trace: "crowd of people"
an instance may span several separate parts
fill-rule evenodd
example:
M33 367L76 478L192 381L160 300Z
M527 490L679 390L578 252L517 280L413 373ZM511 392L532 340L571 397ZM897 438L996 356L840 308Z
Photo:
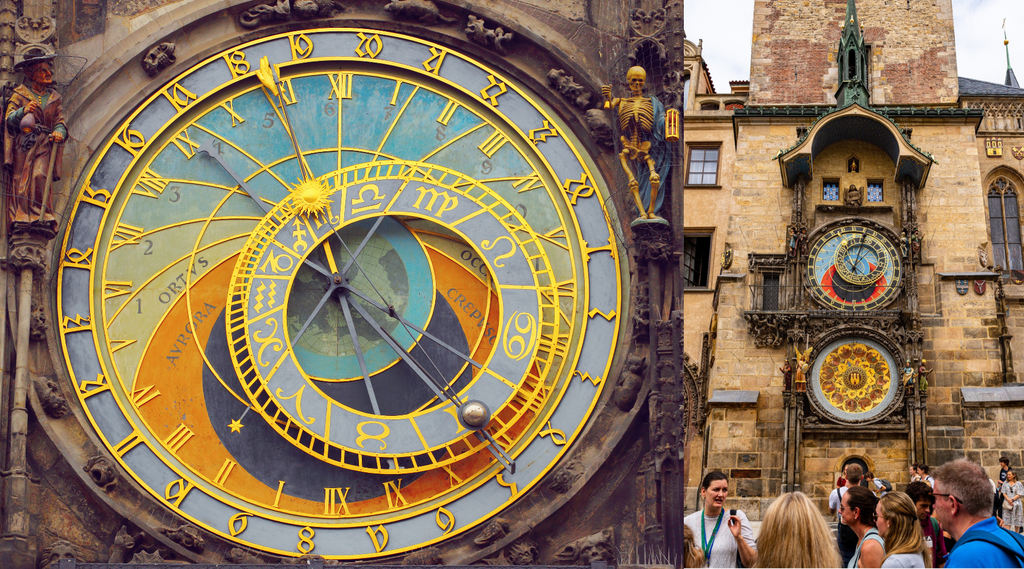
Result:
M704 508L684 518L684 567L749 568L757 567L900 568L1024 567L1024 484L1018 480L1006 457L1002 457L997 481L990 478L979 465L962 458L933 469L920 463L911 466L911 482L898 491L889 482L867 473L857 464L848 464L829 498L829 509L838 516L836 533L812 501L802 492L784 493L765 510L757 538L744 511L726 508L730 482L724 473L716 471L706 474L699 489Z

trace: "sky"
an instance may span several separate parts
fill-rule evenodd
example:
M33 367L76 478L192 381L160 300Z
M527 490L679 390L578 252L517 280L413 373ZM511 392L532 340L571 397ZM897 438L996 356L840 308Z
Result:
M1006 53L1003 43L1002 22L1006 18L1006 31L1010 44L1010 60L1019 84L1024 85L1024 0L952 0L957 58L958 76L1001 84L1005 81ZM685 18L684 23L687 39L695 43L703 39L703 54L718 93L728 93L730 80L748 80L752 30L753 0L690 0L684 4ZM913 3L931 0L909 0Z

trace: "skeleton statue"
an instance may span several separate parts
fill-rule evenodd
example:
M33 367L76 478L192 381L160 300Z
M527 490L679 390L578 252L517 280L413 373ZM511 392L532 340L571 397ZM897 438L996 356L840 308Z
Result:
M646 79L646 72L642 67L634 66L627 71L627 80L631 93L629 98L611 98L612 85L602 85L602 92L606 102L605 107L612 109L617 107L623 148L619 155L622 167L629 181L629 188L640 213L640 218L661 223L668 223L656 214L661 206L664 196L658 192L660 185L667 177L670 165L669 156L669 147L666 141L665 108L657 98L643 96L642 92ZM630 162L635 163L636 175L631 167Z

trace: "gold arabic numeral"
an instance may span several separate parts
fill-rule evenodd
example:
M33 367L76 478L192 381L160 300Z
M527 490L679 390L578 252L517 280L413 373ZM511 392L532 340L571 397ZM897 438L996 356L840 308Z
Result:
M436 121L442 125L447 126L456 111L459 107L459 105L454 99L449 99L446 105L442 110Z
M117 454L121 458L136 446L144 441L144 439L138 431L134 431L124 439L115 445L113 449L115 454Z
M373 543L376 552L379 553L384 550L388 542L389 535L387 529L382 525L378 525L375 529L370 526L366 526L366 531Z
M500 236L492 242L489 240L484 240L480 243L483 250L490 251L494 249L502 240L507 240L509 244L510 248L508 252L495 257L492 263L494 266L500 268L505 266L505 264L500 262L505 259L513 257L516 249L514 241L509 236Z
M304 392L305 384L303 384L292 396L284 397L281 389L279 387L276 391L277 398L281 401L289 400L294 398L296 399L295 404L298 417L303 423L310 425L315 422L315 417L304 417L301 407L302 396ZM282 341L274 337L272 341L277 343L279 347L283 347ZM265 346L262 346L258 355L262 364L262 351ZM254 338L256 337L256 333L254 333Z
M509 488L513 497L518 493L518 487L516 482L506 482L504 479L504 472L500 472L496 477L496 482L500 485L504 487Z
M533 315L525 312L515 312L508 320L505 325L505 329L502 338L502 346L506 355L516 361L523 359L529 355L534 342L537 325ZM516 333L512 334L513 327Z
M163 93L179 113L188 106L191 102L197 100L197 95L193 93L178 83L175 83L166 89Z
M182 423L163 441L172 453L177 453L195 434L183 423Z
M140 387L131 391L130 397L136 407L140 407L161 394L159 390L155 390L153 385L142 387Z
M350 514L346 501L350 488L329 488L325 487L324 510L324 515L336 516L341 515L342 510L346 516Z
M299 218L294 218L293 225L295 229L292 233L292 236L296 238L294 245L294 250L298 253L304 252L309 246L303 237L307 237L307 233Z
M165 489L165 498L175 507L179 507L181 502L194 487L194 486L191 482L187 482L183 479L177 479L168 484Z
M129 152L134 156L145 146L145 138L139 131L130 129L128 124L118 132L115 140L120 146Z
M541 128L529 130L529 139L536 145L541 142L545 142L548 137L558 137L558 130L550 124L548 120L544 120Z
M298 533L299 541L296 547L299 552L305 554L309 554L316 546L312 540L315 535L314 531L311 527L307 526L300 529Z
M367 211L375 211L379 209L383 203L385 196L380 195L378 186L374 184L366 184L359 190L357 199L352 200L352 206L369 202L378 202L361 207L353 207L352 212L352 216ZM373 196L368 199L364 195L371 192Z
M162 194L168 185L169 180L160 176L147 167L138 178L135 185L132 190L132 194L140 195L151 198L158 199L158 194Z
M111 201L111 193L104 189L94 189L87 185L83 190L83 196L82 201L101 208L106 209L109 205Z
M244 532L247 527L247 518L254 514L244 512L239 512L231 517L229 520L228 527L230 535L234 537Z
M308 58L312 53L314 48L313 43L307 35L299 33L288 36L290 46L293 60L304 59Z
M360 42L355 49L355 53L360 57L376 58L379 55L383 48L382 40L377 33L367 37L364 33L360 32L356 34L360 38Z
M226 480L230 474L236 463L230 459L225 459L219 471L214 479L214 483L219 486L224 487Z
M504 82L500 82L492 75L488 75L489 84L485 88L480 91L480 98L489 102L493 107L497 107L499 103L497 99L501 95L507 92L507 87ZM493 94L489 91L493 88L496 88Z
M439 70L447 53L447 51L443 49L439 49L435 47L430 47L431 57L422 63L423 66L427 72L437 75L439 74Z
M233 76L237 78L250 72L251 68L251 64L246 59L246 55L243 51L236 50L224 56L224 59L230 70Z
M133 281L108 281L104 280L103 285L103 299L108 300L112 298L129 294L132 292Z
M234 127L241 123L245 122L245 119L236 113L233 109L233 99L229 99L218 106L225 110L231 117L232 123L232 127Z
M273 272L279 274L290 272L294 265L294 258L286 253L282 253L275 256L273 250L267 251L267 258L259 269L264 272Z
M426 205L426 210L439 218L445 213L454 209L458 206L458 197L451 195L446 191L439 192L434 188L428 188L421 185L417 190L419 195L413 206L418 209L423 210L422 203L427 195L431 196ZM437 211L433 211L437 203Z
M593 183L587 174L583 173L579 180L566 179L562 186L563 190L569 198L571 204L576 206L577 200L581 197L588 197L594 194L595 189Z
M457 427L456 435L461 433L466 430L466 429L458 419L457 415L458 411L455 406L443 408L444 411L448 413L452 416L456 423Z
M61 324L62 330L63 333L88 330L92 330L91 317L89 316L84 316L80 314L76 314L74 318L67 316L64 317Z
M97 380L83 381L79 386L79 393L85 398L110 389L109 383L104 375L98 373L96 379Z
M283 493L283 489L285 485L285 481L280 481L275 495L275 499L273 503L273 507L278 508Z
M282 79L279 84L280 88L281 98L285 105L292 105L298 102L292 83L292 78L287 79Z
M390 433L390 429L388 425L384 423L375 421L366 421L357 424L356 429L360 436L356 438L356 444L361 448L365 448L363 443L367 440L373 440L380 443L380 447L378 450L382 451L386 449L387 445L385 439ZM380 427L381 434L366 433L365 428L370 425Z
M443 535L446 535L454 529L455 525L455 517L451 512L443 507L439 507L435 515L435 521L439 528L443 531Z
M121 222L115 228L111 240L111 251L115 250L120 247L126 245L138 245L141 237L144 232L143 228Z
M539 174L532 171L530 175L516 179L511 185L519 191L516 193L522 193L543 187L543 183Z
M384 482L384 488L388 503L388 510L393 510L400 506L404 506L408 505L408 501L404 497L401 492L401 488L402 478Z
M67 250L63 264L66 267L70 267L91 270L93 262L93 249L89 248L84 252L75 248L71 248Z
M195 155L195 151L199 148L200 144L192 141L189 135L187 127L185 128L174 137L172 141L179 150L184 154L187 159L191 159Z
M354 73L333 73L328 75L329 80L331 85L331 89L327 100L336 98L340 101L342 99L351 99Z
M538 436L542 438L550 436L553 443L558 446L564 446L567 442L567 440L564 431L552 427L551 421L548 421L546 425L547 428L539 432Z
M508 140L500 131L495 130L485 141L478 146L478 148L483 154L489 158L493 157L494 155Z

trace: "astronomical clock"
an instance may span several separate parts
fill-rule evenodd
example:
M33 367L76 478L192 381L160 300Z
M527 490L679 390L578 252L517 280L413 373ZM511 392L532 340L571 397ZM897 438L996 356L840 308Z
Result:
M604 182L567 126L533 93L504 73L443 45L380 30L329 28L273 35L225 49L172 78L115 125L83 173L59 248L55 314L63 358L90 429L135 485L178 517L241 548L282 556L316 554L331 559L367 559L407 552L460 535L504 511L549 473L581 437L597 406L622 337L621 315L627 303L626 271ZM883 289L899 280L899 268L871 232L828 237L816 250L837 266L828 276L857 284L836 298L853 306L884 302L885 293L865 293L869 278Z
M885 226L853 221L825 227L812 236L805 268L805 283L812 299L825 310L863 318L892 307L903 291L903 262L894 234ZM900 347L884 335L866 334L871 329L857 329L859 320L849 319L844 322L846 328L824 336L826 344L820 346L809 369L807 389L810 403L817 412L840 424L861 424L876 421L902 401Z

